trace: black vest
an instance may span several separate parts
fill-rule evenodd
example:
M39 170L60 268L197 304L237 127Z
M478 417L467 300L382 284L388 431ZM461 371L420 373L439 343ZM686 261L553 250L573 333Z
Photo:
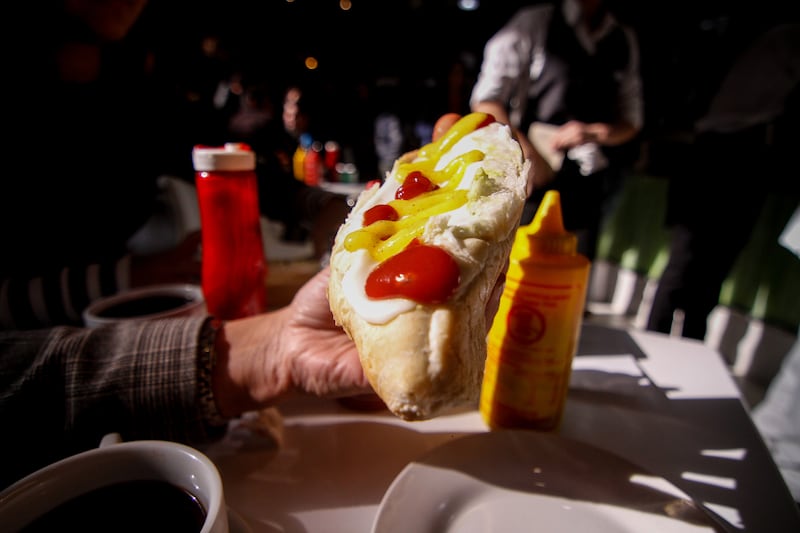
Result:
M545 47L546 58L541 76L530 86L528 107L522 121L523 131L527 131L530 124L537 121L560 125L570 120L579 120L585 122L616 122L619 117L618 100L618 83L615 79L615 73L625 69L631 59L628 42L622 29L617 27L599 41L594 55L590 55L580 44L573 30L564 19L560 4L556 4L549 24Z

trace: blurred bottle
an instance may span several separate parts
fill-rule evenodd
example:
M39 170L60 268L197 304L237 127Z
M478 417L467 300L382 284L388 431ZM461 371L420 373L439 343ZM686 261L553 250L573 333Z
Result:
M298 145L293 155L293 173L295 178L300 181L305 181L305 156L312 143L312 139L309 133L305 133L300 136Z
M360 178L357 167L352 163L345 163L340 162L336 166L338 178L340 182L345 183L355 183L359 182Z
M490 429L519 428L549 430L557 428L562 416L571 373L571 366L578 344L591 263L586 257L576 252L577 237L563 228L560 196L557 191L547 191L531 224L518 228L512 250L503 295L488 336L488 349L480 401L480 412Z
M220 319L230 320L266 311L266 282L267 266L261 231L257 180L255 172L255 155L248 145L241 143L229 143L221 147L194 146L193 156L202 234L202 261L201 282L208 312Z
M339 177L337 168L340 158L340 149L339 145L336 141L328 140L324 146L324 156L325 178L328 181L335 182L339 181Z
M314 141L306 153L304 163L304 180L307 185L314 186L318 186L323 179L324 170L323 149L323 144L319 141Z

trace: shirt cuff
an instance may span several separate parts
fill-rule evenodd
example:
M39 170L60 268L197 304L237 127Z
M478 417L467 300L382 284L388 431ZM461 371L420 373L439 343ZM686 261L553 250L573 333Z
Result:
M216 361L215 342L220 323L217 319L209 318L203 325L200 331L198 342L197 373L197 386L198 402L201 416L207 425L214 427L226 425L228 420L219 411L212 390L212 376Z

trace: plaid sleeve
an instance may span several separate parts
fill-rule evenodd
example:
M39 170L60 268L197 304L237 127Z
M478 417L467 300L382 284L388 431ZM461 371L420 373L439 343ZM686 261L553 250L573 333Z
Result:
M65 366L66 427L76 431L89 430L94 427L104 427L107 431L119 431L125 439L162 438L170 440L203 442L217 436L216 423L209 424L204 415L210 412L207 405L201 402L201 390L199 377L210 374L210 369L199 372L198 362L210 367L213 361L210 354L201 354L201 334L211 319L194 317L183 319L98 328L84 339L79 357L69 357Z
M207 317L189 317L179 319L108 326L92 329L64 327L40 330L0 332L0 416L7 430L0 444L0 461L26 456L35 463L46 464L58 458L96 446L105 433L119 432L125 440L155 438L191 443L209 442L223 436L226 423L207 402L200 401L203 395L213 400L200 384L203 375L209 376L214 353L201 354L203 345L213 334Z

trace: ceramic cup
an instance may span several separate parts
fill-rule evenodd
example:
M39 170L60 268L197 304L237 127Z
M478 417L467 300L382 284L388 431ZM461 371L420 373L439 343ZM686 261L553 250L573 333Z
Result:
M83 312L83 320L86 326L93 327L122 320L146 320L182 316L205 313L205 302L202 289L199 285L186 284L164 284L132 289L93 301Z
M16 531L27 525L31 531L120 531L123 523L126 530L216 533L229 533L228 516L220 474L213 462L196 449L172 441L150 440L121 442L115 433L103 439L100 447L74 455L37 470L0 492L0 522L6 531Z

